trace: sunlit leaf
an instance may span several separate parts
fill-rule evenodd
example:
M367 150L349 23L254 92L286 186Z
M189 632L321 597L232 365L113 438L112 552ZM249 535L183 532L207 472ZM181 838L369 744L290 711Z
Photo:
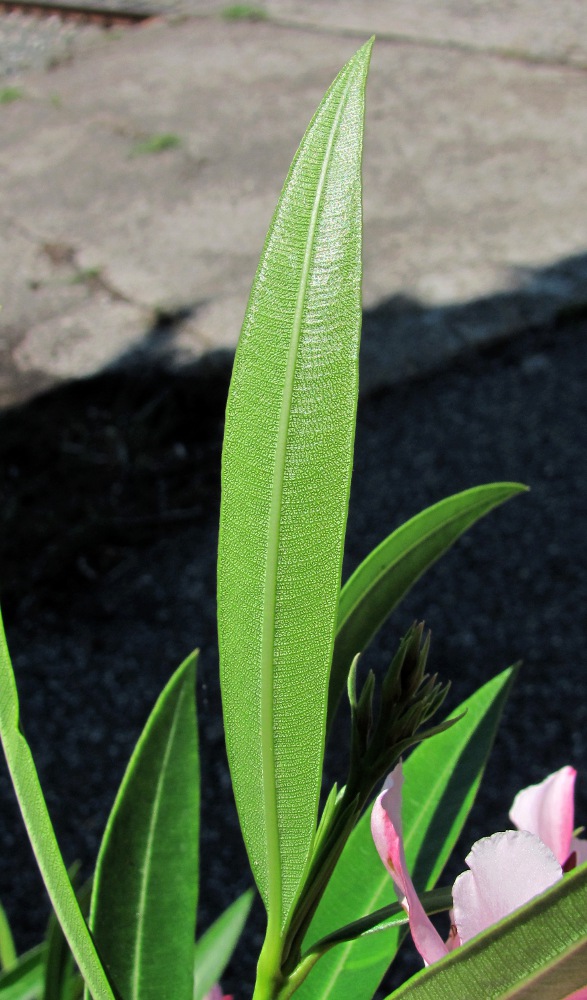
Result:
M44 978L42 1000L72 1000L72 995L74 991L74 984L79 985L79 977L76 972L74 960L62 929L54 913L51 913L47 930ZM88 916L91 895L92 883L91 879L86 882L78 890L76 877L79 869L79 864L75 864L70 871L70 877L76 893L84 918Z
M195 653L177 670L158 699L134 751L109 818L97 862L92 900L90 925L104 959L125 1000L161 1000L162 996L178 1000L193 1000L193 960L198 884L199 789L199 764L195 704Z
M94 1000L113 1000L114 994L106 973L100 961L93 941L81 912L58 846L30 749L20 729L18 695L1 619L0 617L0 733L9 770L26 828L50 899L73 954Z
M370 42L353 57L332 85L305 134L288 175L267 238L251 294L238 347L228 401L222 467L222 498L218 566L218 611L222 693L228 755L239 816L254 875L268 911L268 936L277 942L283 933L311 854L321 779L328 685L338 601L353 452L361 307L361 156L365 82L371 47Z

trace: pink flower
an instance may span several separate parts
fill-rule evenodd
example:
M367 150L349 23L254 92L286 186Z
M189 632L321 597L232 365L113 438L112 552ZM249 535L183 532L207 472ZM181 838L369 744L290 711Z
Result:
M393 880L399 901L409 917L410 930L416 947L427 965L447 955L448 949L426 914L419 899L407 869L403 844L401 818L401 797L403 781L403 770L400 762L385 781L382 792L374 803L371 820L371 829L375 845L382 860Z
M525 790L516 797L511 817L519 829L494 834L475 843L466 859L469 870L458 877L453 887L452 927L448 940L444 942L422 907L407 869L402 838L401 815L402 769L399 763L387 779L373 807L371 827L375 845L385 866L392 877L400 903L406 911L414 944L427 965L437 961L454 948L464 943L554 884L563 876L562 864L584 858L587 842L573 839L573 796L575 773L572 768L564 768L541 784ZM587 1000L587 988L573 994L573 1000ZM547 838L545 843L538 832Z
M548 777L541 782L520 791L515 798L509 815L511 820L519 830L525 830L539 837L543 843L547 845L563 867L568 870L587 860L587 841L573 836L574 822L574 790L576 770L567 765Z
M223 994L221 987L217 984L208 992L204 1000L233 1000L232 996L226 995Z
M465 860L470 870L458 876L453 887L453 921L459 944L466 942L553 885L562 878L562 868L550 850L537 836L525 831L506 831L482 839L476 842Z

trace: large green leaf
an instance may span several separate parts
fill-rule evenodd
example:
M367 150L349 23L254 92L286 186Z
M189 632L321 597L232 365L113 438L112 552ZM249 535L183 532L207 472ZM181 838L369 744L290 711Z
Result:
M346 687L349 670L354 657L365 649L391 612L424 572L447 551L468 528L498 505L527 488L517 483L494 483L467 490L440 501L406 522L381 542L359 566L343 587L339 604L337 629L329 691L328 726L332 722L342 693Z
M134 751L110 815L98 857L92 897L90 924L101 952L125 1000L191 1000L193 991L193 957L198 886L199 766L195 705L195 673L196 653L177 670L158 699Z
M387 1000L451 1000L460 996L472 1000L559 1000L583 988L587 989L587 864L565 876L553 887L439 962L418 974L391 995Z
M467 713L456 725L418 746L404 764L403 822L406 859L419 891L433 888L456 841L475 797L511 683L512 671L507 670L486 684L462 704L452 715ZM308 946L332 933L342 925L396 901L392 883L375 850L370 831L370 816L368 812L353 831L305 939ZM336 947L320 959L295 996L300 1000L370 1000L395 954L403 933L401 928L393 928Z
M250 890L240 896L234 903L230 905L196 943L194 962L194 987L193 1000L203 1000L214 985L219 982L237 944L250 911L254 893Z
M268 935L274 941L280 939L299 890L311 852L321 778L328 685L335 627L353 453L361 314L361 156L365 82L371 47L370 42L353 57L330 88L305 134L288 175L267 238L251 294L238 347L228 401L222 467L222 497L218 565L218 613L222 694L228 755L239 816L254 875L268 911Z
M9 770L29 838L51 902L79 968L95 1000L113 1000L113 991L81 912L58 846L30 749L20 728L18 695L2 622L0 617L0 733Z

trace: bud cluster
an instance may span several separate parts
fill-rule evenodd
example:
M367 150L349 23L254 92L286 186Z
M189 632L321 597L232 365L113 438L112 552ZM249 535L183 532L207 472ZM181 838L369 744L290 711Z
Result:
M356 676L359 657L355 657L349 674L348 692L351 709L351 752L348 789L359 794L361 800L366 799L374 786L390 772L408 748L451 726L457 719L448 720L438 726L422 729L442 705L450 686L439 683L436 675L425 674L430 642L430 633L424 634L424 623L414 623L403 638L382 683L377 718L374 711L375 676L370 670L358 698L356 688Z

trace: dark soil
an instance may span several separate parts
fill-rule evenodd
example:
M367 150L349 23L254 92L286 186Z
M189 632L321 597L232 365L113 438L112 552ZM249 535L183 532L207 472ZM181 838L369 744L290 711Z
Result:
M106 818L126 763L149 710L173 669L196 645L202 649L198 685L203 784L203 857L200 926L206 926L251 880L236 824L224 754L217 675L215 624L215 558L219 495L219 461L228 370L221 362L189 375L155 372L113 373L59 389L0 417L1 507L0 577L7 632L20 692L23 718L65 857L90 873ZM525 481L532 490L478 524L415 588L364 661L383 669L412 619L425 618L433 633L431 667L452 682L451 706L505 666L522 658L524 666L490 765L482 796L458 848L453 873L463 869L463 858L474 838L504 828L514 792L569 762L578 768L577 823L587 820L586 578L587 552L587 322L577 319L553 328L530 331L507 346L462 358L452 369L361 401L345 575L398 523L452 492L496 479ZM49 911L3 770L1 778L0 890L22 949L39 941ZM249 997L262 920L258 911L248 940L234 960L224 984L241 998ZM328 756L328 779L344 778L344 751ZM343 746L345 719L333 745Z

